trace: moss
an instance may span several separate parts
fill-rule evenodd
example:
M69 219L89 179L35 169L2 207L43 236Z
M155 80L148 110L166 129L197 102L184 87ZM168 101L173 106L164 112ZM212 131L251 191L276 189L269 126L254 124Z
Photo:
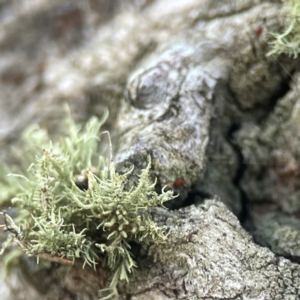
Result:
M298 57L300 50L300 4L299 0L284 0L287 12L287 16L286 20L285 29L283 33L272 33L275 39L272 43L271 41L272 49L267 55L280 54L284 53L290 56L294 56L294 58Z
M14 220L4 211L5 224L1 226L9 233L7 242L3 244L2 252L14 243L29 256L46 257L74 263L75 260L82 260L84 268L86 264L95 268L98 263L104 259L106 265L112 272L112 278L108 290L111 292L105 299L115 295L118 283L129 280L128 275L135 268L136 264L130 251L130 243L133 242L145 245L165 242L166 236L163 229L157 226L149 217L146 210L150 207L160 205L173 198L173 191L164 191L159 195L154 191L155 182L150 181L149 174L151 163L150 156L147 167L141 172L137 186L127 188L133 168L128 173L121 175L115 172L115 167L112 159L107 159L98 154L99 134L100 128L106 117L101 121L94 117L86 124L82 130L69 118L66 125L67 131L66 136L55 142L50 142L46 132L35 126L26 131L24 135L24 145L23 162L26 161L28 168L26 174L11 174L13 185L17 182L19 191L12 200L13 205L19 209L19 214Z

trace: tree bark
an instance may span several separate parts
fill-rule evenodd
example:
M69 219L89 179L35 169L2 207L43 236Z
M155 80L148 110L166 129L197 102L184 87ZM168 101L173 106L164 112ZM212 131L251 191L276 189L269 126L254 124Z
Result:
M1 19L0 62L0 143L3 150L3 158L8 164L15 161L10 149L17 146L21 131L31 123L38 122L55 137L61 133L64 116L62 105L67 101L76 120L85 121L92 115L101 115L104 108L109 107L110 116L106 126L112 134L118 172L126 172L133 163L136 176L146 166L148 154L152 156L152 175L158 179L157 190L166 185L180 195L169 204L170 211L155 209L151 211L153 219L169 231L168 243L137 250L136 258L138 267L130 282L119 287L120 299L298 299L300 295L299 239L300 235L298 184L300 159L298 151L299 111L299 82L296 78L298 61L284 56L276 58L267 56L272 38L270 32L280 31L285 23L285 9L280 1L241 0L236 1L203 0L79 1L51 2L42 0L35 3L28 1L3 2ZM97 299L99 289L104 287L109 277L108 271L100 267L96 272L91 269L82 270L80 266L59 266L55 263L42 270L37 270L34 261L22 258L16 268L22 275L14 271L0 287L7 299Z

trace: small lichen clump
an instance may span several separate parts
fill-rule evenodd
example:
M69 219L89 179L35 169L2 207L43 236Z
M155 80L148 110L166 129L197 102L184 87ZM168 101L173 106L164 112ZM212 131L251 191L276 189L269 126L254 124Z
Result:
M294 56L294 58L298 57L300 50L300 0L285 0L285 6L287 10L287 15L285 29L283 33L272 33L275 39L272 43L271 41L272 49L268 54L269 55L276 54L280 54L284 53L290 56Z
M66 136L55 143L50 143L46 132L36 127L30 129L25 135L26 150L24 156L32 160L26 175L12 175L18 181L20 191L12 200L13 205L19 208L19 216L14 220L4 212L5 222L3 227L10 232L6 243L3 244L3 250L14 242L29 256L56 258L73 262L78 259L83 261L83 266L87 264L96 267L97 261L104 260L113 273L110 288L115 293L118 282L123 280L128 281L128 275L136 265L130 250L130 242L135 242L143 245L151 243L160 243L166 241L166 236L162 228L158 227L146 214L149 207L161 205L165 202L173 198L173 191L166 191L159 195L154 190L155 182L150 182L149 173L151 163L141 172L137 186L129 188L128 183L132 170L122 175L116 173L113 161L98 154L99 130L102 122L94 117L86 125L82 131L69 117Z

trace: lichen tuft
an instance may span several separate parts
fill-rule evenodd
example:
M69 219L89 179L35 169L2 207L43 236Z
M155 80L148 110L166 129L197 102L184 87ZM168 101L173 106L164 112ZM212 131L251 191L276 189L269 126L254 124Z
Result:
M275 54L279 55L284 53L290 56L294 56L294 58L297 58L300 52L300 0L284 0L287 13L285 28L284 33L271 33L275 38L275 40L271 42L272 48L267 55L271 55Z
M125 174L116 173L113 161L98 154L99 134L100 127L107 116L101 121L94 117L85 126L82 131L69 117L67 124L67 134L61 139L52 143L44 131L35 126L26 131L24 137L26 150L23 160L27 161L28 167L26 175L10 174L18 183L19 191L12 200L13 205L19 208L19 214L14 220L4 211L5 224L1 226L9 233L7 242L3 244L2 252L12 244L16 244L29 256L44 257L74 263L75 260L82 260L83 266L88 265L96 268L97 263L104 260L107 267L113 272L109 288L109 295L102 299L107 299L116 294L118 283L123 281L128 282L129 276L136 264L130 251L132 241L143 245L166 242L166 233L152 221L147 213L148 208L154 206L163 206L164 202L174 198L172 191L164 191L159 195L154 191L155 183L150 181L149 174L151 164L150 155L147 167L141 172L137 186L127 188L133 168Z

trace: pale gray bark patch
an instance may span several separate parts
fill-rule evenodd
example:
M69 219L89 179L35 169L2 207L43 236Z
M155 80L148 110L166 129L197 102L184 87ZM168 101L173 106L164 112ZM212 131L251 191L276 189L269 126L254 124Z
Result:
M300 268L298 264L292 263L286 259L276 257L269 249L260 247L253 242L252 238L240 225L236 217L226 209L222 202L215 200L207 200L204 204L198 207L193 206L174 212L174 218L162 218L162 222L167 224L170 234L170 240L168 244L153 248L150 247L150 252L157 256L157 262L152 264L147 259L143 265L143 260L139 260L140 270L128 288L131 294L137 294L130 299L137 300L156 297L160 299L297 299L300 280Z
M273 58L266 58L267 44L270 31L277 27L280 19L279 8L277 4L263 3L256 6L214 19L202 20L193 25L193 29L185 29L174 37L172 36L153 52L140 61L137 69L129 76L125 93L126 97L122 102L115 128L120 135L117 159L121 170L129 161L136 165L139 172L139 161L149 153L154 159L153 170L161 186L167 185L181 194L174 202L175 207L181 205L193 184L199 195L211 195L218 194L231 210L237 214L241 213L241 198L239 189L234 184L238 169L239 156L236 148L232 143L232 128L251 120L255 123L263 117L270 108L274 97L280 90L283 83L287 81L289 76L287 72L282 71L282 66ZM294 69L294 61L282 63L287 71ZM176 178L182 178L184 182L182 186L176 187ZM258 36L255 30L259 25L264 29Z

